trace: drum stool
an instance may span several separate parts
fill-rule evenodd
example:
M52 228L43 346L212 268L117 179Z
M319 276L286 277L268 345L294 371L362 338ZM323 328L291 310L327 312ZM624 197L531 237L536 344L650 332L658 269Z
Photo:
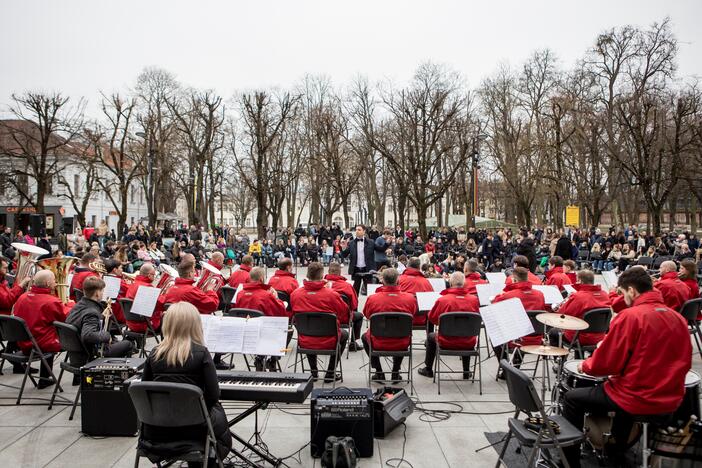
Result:
M642 467L648 468L648 461L652 452L648 447L648 430L649 424L657 424L655 425L665 424L670 419L671 415L669 412L664 414L652 415L632 415L633 422L642 425Z

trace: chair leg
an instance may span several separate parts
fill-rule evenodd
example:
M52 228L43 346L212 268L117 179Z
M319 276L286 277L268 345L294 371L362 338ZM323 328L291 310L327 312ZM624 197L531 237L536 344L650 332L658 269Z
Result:
M32 359L34 355L34 350L32 349L30 353L29 359L27 362L24 375L16 403L16 405L19 405L21 400L22 395L25 387L27 378L30 374L31 366Z
M60 371L57 381L54 387L51 399L49 405L48 410L51 410L60 384L64 371L63 367ZM66 356L67 360L68 356Z
M504 444L501 452L496 463L495 468L499 468L500 466L501 460L503 459L512 436L512 432L510 429L507 434L506 440L504 440Z
M694 322L695 334L694 332L695 340L696 344L701 357L702 357L702 347L700 343L702 342L702 331L697 321ZM698 340L699 337L699 342Z
M482 389L482 363L481 361L479 351L478 354L475 358L476 358L478 367L479 375L479 394L481 395L483 394ZM475 368L474 371L475 373Z
M71 412L69 416L69 421L73 419L75 411L76 410L81 393L81 386L79 385L77 390L75 400L74 398L73 406Z
M138 451L135 457L134 468L138 468L139 466L140 457Z
M536 463L536 453L540 448L540 444L542 437L542 431L540 431L534 444L531 451L527 465L527 467L531 468L536 466L535 461Z
M441 369L441 363L440 348L438 343L438 339L437 338L436 349L436 365L437 371L435 375L435 379L438 380L437 385L438 394L440 395L441 393L441 375L440 377Z
M297 347L296 349L295 356L294 369L294 373L298 372L297 371L298 355L300 354L297 351Z

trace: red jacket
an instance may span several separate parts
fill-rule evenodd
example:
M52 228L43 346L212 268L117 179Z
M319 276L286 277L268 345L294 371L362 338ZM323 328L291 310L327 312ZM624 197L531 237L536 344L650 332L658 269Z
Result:
M519 298L523 306L526 311L537 310L548 310L545 302L543 293L533 289L533 285L527 281L522 282L507 284L503 292L495 297L492 302L494 304L512 298ZM530 335L522 338L519 342L523 345L540 345L543 341L542 336L538 335L530 336Z
M74 289L82 290L83 284L86 278L93 276L100 277L98 273L94 272L93 270L87 269L81 267L77 267L74 271L70 288L70 298L75 299Z
M128 287L125 297L129 299L134 299L140 286L146 286L151 287L153 286L149 278L141 275L137 275L134 282ZM151 318L151 323L154 330L158 329L161 323L163 310L162 305L157 302L155 309ZM126 320L129 330L139 333L143 333L148 329L145 323Z
M549 275L545 283L547 285L554 285L559 287L559 290L564 291L563 285L572 284L570 278L564 273L562 267L554 267Z
M346 295L350 300L350 310L347 309L346 313L339 316L340 323L349 323L349 319L350 311L356 311L358 306L358 300L357 295L352 285L346 281L346 277L328 274L323 278L331 283L332 289L340 294Z
M441 314L448 312L479 312L480 307L478 299L463 288L450 288L442 291L441 296L436 302L429 313L428 318L433 324L438 325ZM453 337L443 337L439 328L438 335L438 342L441 347L447 349L452 349L469 350L474 348L477 341L476 337L467 338Z
M679 311L684 302L689 299L690 291L688 286L679 279L676 272L667 272L661 276L659 280L654 283L654 287L661 292L665 305L677 311Z
M477 296L477 292L476 285L481 284L487 284L489 281L482 279L479 273L471 273L467 275L466 274L464 288L469 292L467 293Z
M543 283L541 279L530 271L528 271L528 279L527 281L533 285L542 285ZM514 278L511 276L507 278L506 284L514 283Z
M338 293L327 286L325 281L310 281L304 280L302 288L296 289L291 296L291 302L293 315L308 312L322 312L334 314L337 318L337 328L338 330L337 339L340 337L339 316L343 316L347 311L347 306ZM315 337L300 335L298 337L298 343L300 347L311 349L332 349L336 344L336 340L332 337Z
M276 316L287 317L288 315L284 303L278 299L274 289L268 285L256 282L244 283L242 289L237 296L236 308L243 308L257 310L262 312L267 316Z
M41 288L34 286L29 291L19 297L14 307L14 315L25 320L29 329L43 352L59 352L61 348L53 321L65 322L66 314L62 302L47 288ZM31 341L22 341L17 343L24 353L28 354L32 346Z
M415 296L409 293L402 292L399 286L381 286L376 291L376 293L368 297L365 303L363 311L365 317L370 318L373 314L383 312L404 312L416 316L417 304ZM375 338L370 335L370 330L366 332L366 338L371 337L373 349L391 351L406 350L410 344L411 336L399 338Z
M250 272L252 268L251 266L242 264L239 269L231 274L228 280L229 286L236 288L241 284L249 282L250 278Z
M413 268L406 268L406 270L400 275L398 284L402 292L410 293L414 295L418 292L432 292L433 288L431 284L422 274L420 271ZM424 325L426 322L426 314L415 315L413 325Z
M123 324L125 323L125 318L120 304L118 299L127 297L126 296L129 285L124 280L120 279L120 289L117 297L112 303L112 312L118 323ZM106 275L109 276L114 276L112 275Z
M195 306L198 310L200 314L210 314L218 309L219 303L218 292L212 291L205 292L195 286L193 279L175 278L175 284L163 295L159 296L159 303L162 309L165 303L187 302Z
M578 284L577 291L569 296L567 300L558 308L558 313L575 317L582 319L587 311L598 308L609 308L611 304L608 294L604 292L599 285ZM595 345L604 338L604 333L588 333L580 332L579 337L580 344L586 346ZM573 340L575 335L574 331L565 330L564 335L569 342Z
M268 284L272 287L277 291L285 292L290 296L294 290L299 289L299 284L296 279L293 273L282 270L276 270L273 276L269 279Z
M685 377L691 366L692 349L687 324L680 314L665 306L661 292L653 290L640 295L632 306L622 311L612 320L610 330L594 354L583 363L583 371L593 376L610 376L604 385L605 392L623 410L632 414L659 414L674 412L682 401L685 391Z
M568 272L570 273L565 273L565 274L569 279L571 282L571 284L576 284L577 280L577 276L575 272Z
M689 293L688 300L696 299L700 297L699 286L696 280L687 278L681 281L689 288ZM697 320L702 320L702 311L700 311L697 317Z
M0 284L0 315L10 315L13 307L18 298L24 293L24 289L19 286L19 284L15 284L12 288L9 288L7 283L4 279Z

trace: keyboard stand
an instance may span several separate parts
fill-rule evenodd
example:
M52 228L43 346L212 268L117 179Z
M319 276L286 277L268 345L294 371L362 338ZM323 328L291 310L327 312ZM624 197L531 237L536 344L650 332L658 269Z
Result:
M256 415L255 416L254 435L257 443L260 439L260 435L258 431L258 418L257 411L260 409L265 410L268 406L268 402L256 402L255 404L228 422L230 428L252 414ZM265 453L239 436L233 430L229 429L232 437L246 448L260 457L272 466L277 467L284 464L282 460L278 458L274 458L270 453ZM254 467L261 467L250 460L241 452L232 447L231 452L239 458Z

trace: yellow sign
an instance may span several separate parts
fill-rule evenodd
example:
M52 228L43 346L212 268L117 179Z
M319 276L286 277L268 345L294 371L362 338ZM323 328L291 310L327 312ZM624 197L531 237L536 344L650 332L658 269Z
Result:
M566 206L565 224L569 226L580 226L580 211L579 206L574 205Z

